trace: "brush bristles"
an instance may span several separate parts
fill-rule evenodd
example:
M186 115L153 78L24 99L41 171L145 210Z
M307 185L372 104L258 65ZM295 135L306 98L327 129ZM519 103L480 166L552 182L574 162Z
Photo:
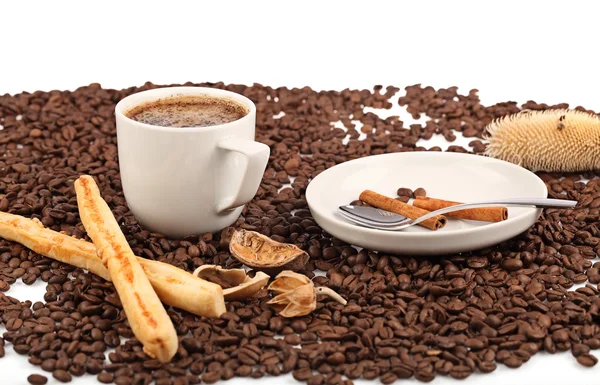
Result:
M589 113L575 110L557 109L559 110L531 111L527 110L495 120L485 128L489 134L489 144L484 155L486 155L513 163L534 171L565 172L583 171L600 169L600 117Z

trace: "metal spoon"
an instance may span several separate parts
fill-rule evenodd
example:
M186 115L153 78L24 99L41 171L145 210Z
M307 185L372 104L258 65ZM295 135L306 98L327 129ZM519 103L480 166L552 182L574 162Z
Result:
M507 206L528 206L552 208L571 208L576 206L578 202L571 200L550 199L542 198L506 198L508 199L495 200L461 204L433 211L416 219L411 219L401 215L375 208L350 205L346 205L338 207L338 212L348 220L356 224L375 229L391 231L395 231L402 230L422 222L437 215L440 215L469 208L474 208L489 207L498 205Z

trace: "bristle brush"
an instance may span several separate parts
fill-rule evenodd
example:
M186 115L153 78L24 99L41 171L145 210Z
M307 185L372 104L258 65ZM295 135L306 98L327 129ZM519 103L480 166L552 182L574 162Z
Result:
M558 109L539 111L524 110L518 113L494 120L486 127L489 143L484 155L507 161L519 165L532 171L564 172L587 171L600 169L600 119L597 115L575 110Z

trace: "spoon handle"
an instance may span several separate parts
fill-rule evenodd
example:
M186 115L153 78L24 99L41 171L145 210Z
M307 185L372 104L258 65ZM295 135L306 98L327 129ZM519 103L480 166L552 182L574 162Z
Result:
M411 224L417 224L430 218L447 213L472 208L477 208L488 207L498 205L519 207L520 206L550 207L555 208L571 208L576 206L578 202L571 200L552 199L544 198L508 198L506 199L494 200L460 204L440 209L433 211L414 220Z

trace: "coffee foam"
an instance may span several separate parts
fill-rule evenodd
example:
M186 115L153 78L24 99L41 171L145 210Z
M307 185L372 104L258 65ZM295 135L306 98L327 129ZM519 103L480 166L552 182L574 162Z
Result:
M124 114L129 118L143 123L166 127L176 127L180 128L189 127L206 127L228 123L238 120L248 114L248 109L239 103L230 99L224 98L205 96L175 96L141 104L130 109Z

